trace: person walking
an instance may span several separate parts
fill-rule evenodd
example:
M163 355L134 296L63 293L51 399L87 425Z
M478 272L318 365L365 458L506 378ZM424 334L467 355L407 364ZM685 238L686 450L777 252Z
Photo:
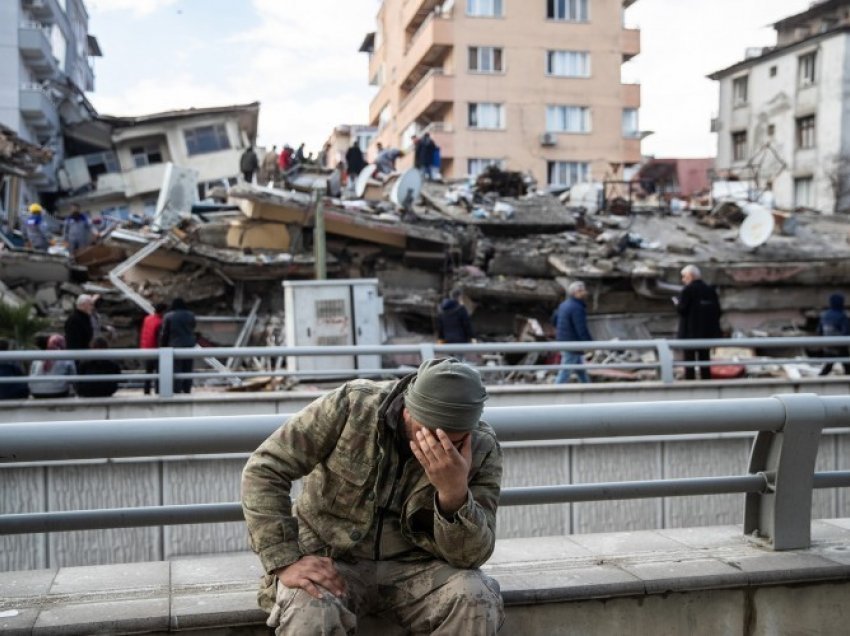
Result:
M160 336L164 315L168 307L165 303L157 303L154 307L154 313L148 315L143 319L140 332L139 349L158 349L160 340ZM147 359L144 361L145 373L150 375L158 372L159 366L158 359ZM144 395L150 394L152 381L147 378L144 382ZM155 384L157 393L159 393L159 383L156 379Z
M259 166L259 163L257 155L252 145L249 145L240 157L240 171L246 183L252 183L254 175Z
M555 323L558 342L580 342L593 340L587 325L587 312L585 300L588 294L585 284L581 281L574 281L568 286L567 297L558 308ZM590 379L585 369L578 368L561 369L556 376L555 383L559 384L568 382L573 372L581 383L589 383ZM563 351L561 355L561 364L574 365L582 365L584 361L584 351Z
M159 339L161 347L186 348L193 348L196 344L195 328L196 324L195 315L188 309L183 299L178 297L172 300L169 312L164 315ZM192 373L194 361L191 357L187 359L174 359L174 374ZM174 378L173 389L175 393L190 393L193 382L191 378Z
M850 336L850 322L845 312L845 297L838 292L829 296L829 308L821 313L817 330L818 335L825 336ZM850 350L845 346L829 345L823 348L822 353L825 357L839 357L846 358L850 357ZM834 365L834 362L827 362L818 375L823 376L830 374ZM842 370L845 375L850 374L850 361L846 360L841 362Z
M679 296L673 298L679 317L677 337L681 339L710 339L722 337L720 325L721 310L718 296L714 288L703 282L699 267L691 264L684 267L681 271L681 277L684 287ZM710 362L710 348L683 349L683 359L687 362ZM711 379L711 367L707 365L699 367L700 379L705 380ZM696 379L695 366L685 366L685 379L692 380Z
M480 419L487 394L477 370L454 359L425 360L416 373L393 381L353 380L321 397L290 418L251 455L242 473L242 506L252 547L266 572L257 598L276 634L354 634L365 614L382 614L399 623L406 633L421 634L495 635L505 615L498 583L478 569L493 553L497 510L502 473L502 453L493 429ZM302 485L296 506L292 506L291 485L298 479Z

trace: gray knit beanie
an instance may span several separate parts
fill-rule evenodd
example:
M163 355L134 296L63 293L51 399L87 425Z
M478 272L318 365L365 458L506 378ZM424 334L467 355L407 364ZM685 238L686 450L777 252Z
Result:
M472 431L479 422L484 403L488 397L478 371L454 358L425 360L420 366L416 377L409 385L405 395L405 405L415 420L430 429L441 428L447 431Z

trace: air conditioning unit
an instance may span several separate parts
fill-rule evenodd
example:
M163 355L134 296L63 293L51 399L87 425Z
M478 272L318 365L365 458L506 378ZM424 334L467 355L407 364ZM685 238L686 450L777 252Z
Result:
M540 134L540 144L543 146L552 146L556 145L557 139L556 135L553 133L548 132Z

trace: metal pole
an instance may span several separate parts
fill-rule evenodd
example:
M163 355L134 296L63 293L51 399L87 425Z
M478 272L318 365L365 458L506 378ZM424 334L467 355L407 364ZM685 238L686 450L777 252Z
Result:
M174 357L173 355L174 349L170 347L163 347L159 349L159 362L158 373L159 393L161 397L173 397L173 375Z
M660 366L660 378L663 383L671 385L674 381L674 359L668 341L661 340L657 342L657 353Z
M327 277L326 254L326 238L323 205L323 195L321 189L317 187L314 189L316 200L314 227L313 234L315 266L315 280L325 280Z

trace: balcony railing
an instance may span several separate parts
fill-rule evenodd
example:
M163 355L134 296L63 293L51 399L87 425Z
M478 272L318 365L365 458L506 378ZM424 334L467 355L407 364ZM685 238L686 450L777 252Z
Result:
M23 117L34 130L38 133L40 138L47 138L58 132L60 124L58 111L56 106L53 102L49 94L40 84L23 84L20 90L20 110Z

